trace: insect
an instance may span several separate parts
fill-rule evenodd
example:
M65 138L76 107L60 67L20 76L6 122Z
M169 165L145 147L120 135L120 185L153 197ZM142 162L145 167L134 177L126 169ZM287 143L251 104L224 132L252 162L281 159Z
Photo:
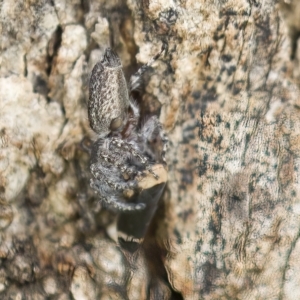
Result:
M89 86L88 116L91 127L98 137L92 146L91 153L91 162L90 169L93 176L90 182L91 187L99 194L102 204L120 212L131 212L144 210L147 205L143 199L141 191L142 187L140 183L143 179L150 180L150 176L160 184L159 175L153 170L153 166L159 164L166 166L165 157L168 139L157 117L152 115L145 123L141 122L139 108L132 95L134 91L139 91L142 75L160 56L167 46L163 45L160 51L145 65L140 68L130 79L129 90L127 86L120 59L116 53L110 48L106 49L103 59L94 66L91 76Z

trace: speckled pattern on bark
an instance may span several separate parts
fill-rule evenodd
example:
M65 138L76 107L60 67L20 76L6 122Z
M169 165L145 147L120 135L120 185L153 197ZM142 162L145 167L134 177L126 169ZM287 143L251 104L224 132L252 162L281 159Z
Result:
M5 0L1 2L0 103L0 299L291 299L300 299L300 242L300 112L299 73L300 50L297 44L300 30L296 12L300 9L297 0L237 1L174 0L54 1L20 1ZM126 79L160 49L163 41L168 43L168 54L155 63L155 68L145 80L144 90L137 99L144 117L160 112L160 120L168 132L170 143L167 159L169 167L167 188L142 250L132 256L121 250L114 240L116 215L102 208L89 186L88 156L79 145L84 137L95 138L88 125L87 108L89 74L108 46L116 50L124 67Z

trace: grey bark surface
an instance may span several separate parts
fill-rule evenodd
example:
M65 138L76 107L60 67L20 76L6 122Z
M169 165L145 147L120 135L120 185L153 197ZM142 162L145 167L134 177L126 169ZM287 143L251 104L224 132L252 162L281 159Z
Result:
M299 16L300 6L296 0L284 1L232 1L175 1L170 0L126 1L69 1L65 0L39 1L3 0L0 4L1 53L0 60L0 299L296 299L300 298L300 92L300 47L296 47L300 31ZM110 46L116 50L122 61L127 80L140 64L145 63L161 48L162 42L168 42L168 53L156 63L146 77L144 89L138 98L144 118L157 113L169 136L168 167L168 184L155 218L142 248L134 255L124 252L114 240L116 215L104 209L89 186L89 155L79 146L84 137L96 138L89 127L87 116L88 78L93 66L100 60L106 47Z

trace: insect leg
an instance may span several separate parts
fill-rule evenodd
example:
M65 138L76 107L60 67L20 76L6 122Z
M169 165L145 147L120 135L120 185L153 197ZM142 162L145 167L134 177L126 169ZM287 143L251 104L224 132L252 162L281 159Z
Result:
M137 72L131 76L130 81L130 93L134 91L139 91L141 82L142 81L141 79L144 72L156 61L167 48L167 44L165 43L163 43L163 44L160 51L149 60L145 65L141 66Z
M113 208L119 211L126 212L141 210L145 209L145 204L141 203L128 203L123 201L122 193L118 194L117 194L110 188L104 183L97 179L91 179L90 184L93 189L100 195L100 199L103 204Z
M156 116L153 116L149 119L148 119L144 125L141 130L141 136L144 140L144 144L146 144L146 142L150 142L150 144L153 139L155 139L157 135L159 136L162 143L161 156L162 161L165 165L166 163L165 154L166 154L168 146L168 139L167 135L163 129L162 125Z

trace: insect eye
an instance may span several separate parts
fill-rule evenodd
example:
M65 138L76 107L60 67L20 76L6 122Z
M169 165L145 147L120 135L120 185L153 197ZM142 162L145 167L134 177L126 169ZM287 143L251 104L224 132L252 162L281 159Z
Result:
M111 121L110 128L111 131L115 131L120 128L122 124L122 120L121 117L117 117L119 118L116 118Z

